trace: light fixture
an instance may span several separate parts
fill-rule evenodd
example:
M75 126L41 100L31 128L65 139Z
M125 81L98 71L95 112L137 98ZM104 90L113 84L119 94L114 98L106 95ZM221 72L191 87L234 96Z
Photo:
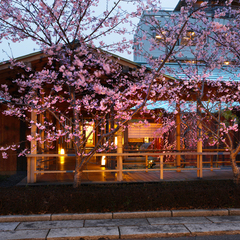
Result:
M60 148L58 152L60 155L64 155L65 154L65 150L62 148ZM64 156L60 156L60 164L64 164L65 162L65 157Z
M102 156L101 161L101 166L105 166L106 164L106 156Z
M114 143L116 147L118 143L117 138L116 136L114 139Z

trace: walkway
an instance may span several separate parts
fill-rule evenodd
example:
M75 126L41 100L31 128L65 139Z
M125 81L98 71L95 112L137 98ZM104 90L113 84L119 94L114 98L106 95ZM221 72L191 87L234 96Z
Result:
M0 216L0 240L17 239L45 239L49 240L68 239L97 239L101 238L114 239L120 239L156 237L191 236L222 234L240 234L240 209L222 209L220 210L178 210L170 211L148 212L109 213L93 214L51 214L23 216Z

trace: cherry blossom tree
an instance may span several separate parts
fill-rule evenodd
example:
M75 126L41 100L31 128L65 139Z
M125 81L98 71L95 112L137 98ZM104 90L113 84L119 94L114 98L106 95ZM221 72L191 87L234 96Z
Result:
M22 74L8 84L1 84L1 103L7 107L3 114L17 117L29 122L31 127L37 128L36 133L27 136L27 141L37 143L32 147L44 146L48 149L54 147L54 143L61 138L67 142L72 141L74 146L76 157L76 163L74 179L74 186L77 187L81 181L82 170L84 166L96 152L114 148L112 139L115 133L121 128L125 129L125 124L139 111L147 111L145 105L148 99L152 98L156 91L160 97L164 95L165 89L157 84L156 77L163 78L162 70L166 62L174 52L174 47L178 38L174 39L171 48L156 71L146 73L146 67L128 73L124 73L113 57L101 49L113 50L121 52L131 46L132 40L128 41L123 37L121 41L106 44L103 37L116 33L118 37L130 31L124 25L132 26L131 18L140 16L146 10L156 11L160 9L160 1L149 1L145 4L141 1L129 1L137 5L132 13L121 9L120 5L123 1L119 0L114 3L111 10L107 10L97 17L95 11L99 5L98 1L87 0L77 1L68 0L64 1L56 0L51 2L42 0L37 1L23 0L19 1L3 0L0 7L0 39L5 39L15 42L30 38L38 44L43 53L47 58L47 63L41 71L36 71L30 66L12 59L10 61L13 68L22 68ZM98 128L99 139L95 146L90 152L86 152L86 144L92 133L96 133ZM11 148L15 151L16 145L2 147L3 157L7 157L5 150ZM179 30L180 35L189 19L183 20ZM111 122L110 127L107 132L103 130L107 122ZM88 124L95 126L86 136ZM34 119L30 117L32 113L43 116ZM30 153L27 148L21 154Z
M238 22L240 9L239 4L231 6L231 1L224 6L210 6L211 8L215 7L214 11L207 6L206 11L202 12L200 16L195 18L198 20L202 19L200 26L193 25L192 28L195 35L193 41L195 41L195 51L191 53L194 57L194 63L187 67L180 66L185 76L184 81L184 86L192 85L191 94L196 100L198 109L198 116L206 133L207 140L210 145L224 144L226 149L230 152L230 156L234 179L235 183L239 183L240 176L239 168L236 162L237 155L240 151L240 144L238 132L239 130L239 121L238 116L240 104L239 91L240 87L239 80L239 44L237 40L239 36L239 26ZM194 85L188 83L194 81ZM188 75L191 71L191 77ZM211 17L209 15L210 11Z
M6 106L3 115L14 116L29 122L31 128L37 128L36 133L27 135L27 141L35 143L34 149L42 145L41 152L55 147L57 141L62 138L66 142L73 142L76 158L74 181L74 187L80 186L81 181L82 169L96 152L115 148L112 138L119 129L124 127L126 122L143 107L143 105L133 110L130 109L138 104L142 99L139 89L146 88L151 74L145 74L145 68L138 71L133 70L126 73L118 63L118 59L102 49L114 50L121 52L129 49L130 43L122 36L130 31L125 26L131 26L132 17L140 16L142 11L145 6L140 3L132 12L121 10L121 0L113 3L111 9L103 12L97 16L96 10L99 6L99 1L85 0L76 1L70 0L63 1L59 0L52 1L36 0L23 0L19 1L3 0L0 7L0 39L5 39L15 42L30 38L37 43L47 59L47 63L40 71L36 71L28 65L10 58L12 69L18 69L21 74L8 84L1 84L0 103ZM99 134L98 141L90 152L86 152L86 143L93 133ZM110 36L117 35L120 40L109 44L105 42L103 37ZM10 146L1 146L2 156L7 157L6 150L10 149L15 150L18 146L14 144ZM30 153L29 149L24 149L20 155ZM32 113L41 117L31 118ZM88 132L88 125L93 126L92 130ZM111 122L110 127L106 130L106 124Z
M28 141L36 141L41 144L52 146L60 137L73 142L76 155L76 163L74 181L75 188L80 184L83 167L96 152L113 148L112 137L121 128L139 111L148 112L146 108L147 100L157 101L162 100L168 100L170 104L176 106L173 116L178 113L184 104L188 109L188 101L195 101L197 112L194 116L195 121L201 122L205 130L205 137L213 144L222 140L231 154L232 164L235 179L239 179L239 170L236 164L236 155L240 149L239 145L234 145L232 140L233 134L238 128L236 114L229 114L226 118L227 111L238 110L238 106L234 103L239 101L239 86L233 76L238 77L239 45L237 39L239 39L239 9L232 7L232 1L227 1L224 6L205 2L200 4L195 0L186 0L178 13L164 12L167 20L161 22L157 16L160 6L158 1L147 1L147 5L142 1L132 1L136 4L136 9L131 13L120 10L120 0L115 3L110 11L105 11L98 18L94 12L98 5L98 1L85 0L77 1L68 0L64 1L24 0L19 1L3 0L0 7L0 39L4 38L13 41L20 41L26 38L30 38L38 43L43 52L48 58L47 65L40 71L35 71L22 63L11 61L13 66L24 68L24 73L13 81L14 90L10 89L8 84L1 84L1 103L6 105L7 109L4 114L26 119L32 126L36 126L38 130L36 134L27 136ZM141 70L124 73L111 55L103 51L106 46L108 50L114 49L120 52L129 47L133 42L136 54L143 55L147 64L151 69L150 74L144 66ZM131 17L145 16L141 13L148 13L143 21L145 25L149 26L152 30L144 30L140 24L135 35L135 40L127 42L125 38L118 42L107 44L102 37L115 32L119 36L128 32L122 23L131 25ZM100 128L99 140L91 151L87 153L85 147L87 139ZM42 121L34 121L29 117L32 112L46 115ZM173 119L168 119L161 132L167 132L169 126L173 126ZM87 124L95 124L92 130L86 137ZM212 110L216 102L218 107L227 104L229 108ZM223 81L222 73L232 73L227 81ZM206 122L213 122L219 130L211 129ZM150 52L144 50L144 41L148 41ZM103 131L107 122L111 122L109 132ZM217 70L219 76L212 81L212 77ZM179 67L175 68L170 66L172 62L177 63ZM59 126L55 127L51 118L55 119ZM157 57L151 54L159 49ZM202 134L198 134L198 141L203 138ZM165 77L164 73L173 77ZM195 110L190 106L191 111ZM189 62L189 53L191 57Z
M196 133L197 137L191 139L196 142L205 140L209 145L214 145L222 143L230 153L231 162L235 181L238 182L240 177L239 172L239 168L236 163L236 157L240 150L240 145L239 138L236 138L239 127L238 113L239 111L239 92L240 88L239 79L239 40L239 18L240 6L237 1L209 1L201 2L188 0L183 2L180 12L170 12L172 13L161 12L161 17L159 20L159 13L152 12L145 15L145 23L138 26L142 36L142 47L136 46L136 54L141 54L145 59L147 64L158 71L160 66L161 70L158 73L163 73L173 76L171 80L162 78L158 85L165 88L167 94L164 99L175 105L176 109L174 113L178 114L183 108L188 111L182 111L183 117L192 113L192 123L197 122L197 130L187 127L188 131ZM144 51L144 40L146 39L151 43L148 51ZM158 96L157 91L155 93L155 100L161 100L163 96ZM142 27L147 23L152 31L146 30ZM169 54L168 62L163 62ZM191 108L188 103L193 103Z

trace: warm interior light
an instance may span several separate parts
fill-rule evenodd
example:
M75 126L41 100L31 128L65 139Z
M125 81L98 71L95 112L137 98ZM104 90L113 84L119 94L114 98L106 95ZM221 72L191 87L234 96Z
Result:
M145 137L144 140L145 143L149 143L149 138L147 137Z
M60 156L60 164L64 164L65 162L65 157L64 156ZM65 150L62 148L61 147L58 151L59 154L64 155L65 154Z
M115 145L117 146L118 143L117 138L118 137L115 137L114 142Z
M160 36L158 33L155 37L157 39L162 39L164 35L165 36L166 35L166 31L162 31Z
M87 128L86 129L85 136L88 137L87 142L87 144L92 145L94 144L93 137L94 137L93 134L93 125L89 125L85 127Z
M104 166L106 165L106 156L102 156L101 161L101 165Z
M229 65L229 62L227 61L226 60L225 65Z

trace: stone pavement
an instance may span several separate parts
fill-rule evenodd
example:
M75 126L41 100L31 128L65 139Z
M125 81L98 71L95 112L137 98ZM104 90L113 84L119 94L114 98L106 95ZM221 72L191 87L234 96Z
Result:
M123 239L136 238L159 237L171 237L208 235L227 234L240 234L240 209L221 209L219 210L183 210L161 211L111 213L69 214L52 214L32 215L0 216L0 240L15 239L27 239L38 240L42 239L46 240L71 239Z

